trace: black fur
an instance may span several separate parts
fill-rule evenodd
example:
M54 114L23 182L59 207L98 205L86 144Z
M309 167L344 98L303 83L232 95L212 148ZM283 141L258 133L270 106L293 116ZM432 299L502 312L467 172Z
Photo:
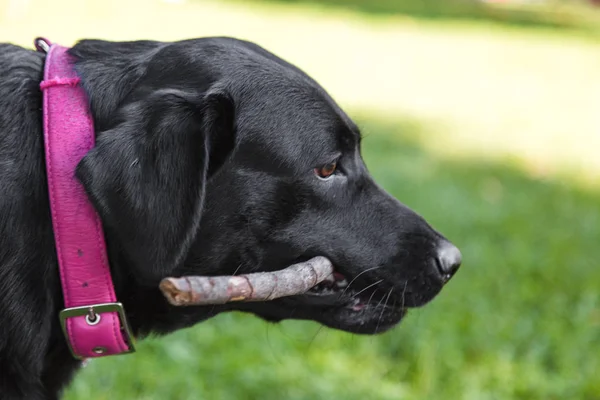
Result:
M224 311L242 310L274 322L286 318L313 319L331 327L359 333L377 333L399 323L407 307L422 306L436 295L445 283L436 266L437 248L447 241L421 218L375 185L360 156L360 135L357 127L318 84L296 68L254 44L227 38L208 38L170 43L145 41L124 43L83 40L70 50L88 96L96 127L97 145L80 163L76 172L103 221L117 297L123 302L136 335L161 334L192 325ZM70 357L57 316L63 304L49 211L43 148L41 93L39 89L45 57L42 53L0 43L0 359L0 399L56 399L81 364ZM190 274L218 275L278 269L316 255L327 255L352 284L345 294L336 298L302 295L265 303L243 303L213 307L174 308L168 305L156 287L163 276ZM329 181L318 179L313 170L336 159L339 168ZM353 311L350 296L381 280L360 295L366 307Z

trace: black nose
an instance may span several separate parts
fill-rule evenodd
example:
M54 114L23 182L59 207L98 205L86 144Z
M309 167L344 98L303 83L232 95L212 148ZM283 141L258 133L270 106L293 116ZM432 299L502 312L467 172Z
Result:
M440 273L444 281L448 281L456 272L460 266L462 261L462 256L460 250L450 242L444 241L438 248L437 262L437 266Z

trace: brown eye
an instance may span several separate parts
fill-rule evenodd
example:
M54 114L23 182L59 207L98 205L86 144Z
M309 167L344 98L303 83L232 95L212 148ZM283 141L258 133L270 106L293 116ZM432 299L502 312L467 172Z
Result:
M326 179L333 175L336 170L337 164L337 162L334 162L326 164L319 168L315 168L315 172L317 176L323 179Z

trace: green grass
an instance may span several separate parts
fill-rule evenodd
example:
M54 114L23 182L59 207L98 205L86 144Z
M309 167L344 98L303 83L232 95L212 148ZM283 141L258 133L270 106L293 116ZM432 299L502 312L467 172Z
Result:
M600 298L599 283L600 193L582 190L566 182L534 181L508 162L496 164L448 160L424 151L412 138L428 133L419 123L400 121L382 124L364 115L357 120L365 131L364 156L373 174L386 189L423 215L463 250L464 266L437 299L423 309L413 311L401 325L392 331L375 337L356 336L319 327L311 322L290 321L274 326L247 315L227 314L165 338L144 340L135 355L95 360L81 372L68 392L66 399L242 399L278 400L283 399L470 399L474 400L499 399L600 399Z
M598 35L600 34L600 12L586 0L548 0L544 3L531 5L523 4L502 4L490 5L477 0L253 0L271 3L296 4L304 4L333 10L340 9L351 10L378 16L403 15L414 19L439 22L444 21L463 21L493 23L499 25L534 28L547 28Z

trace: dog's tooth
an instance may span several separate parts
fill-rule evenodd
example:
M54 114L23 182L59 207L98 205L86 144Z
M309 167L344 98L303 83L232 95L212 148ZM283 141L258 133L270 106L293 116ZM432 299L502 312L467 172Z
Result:
M335 282L337 287L340 288L345 288L348 284L347 280L345 279L338 281Z
M335 279L333 274L332 274L328 276L321 282L327 282L331 283L335 282Z

